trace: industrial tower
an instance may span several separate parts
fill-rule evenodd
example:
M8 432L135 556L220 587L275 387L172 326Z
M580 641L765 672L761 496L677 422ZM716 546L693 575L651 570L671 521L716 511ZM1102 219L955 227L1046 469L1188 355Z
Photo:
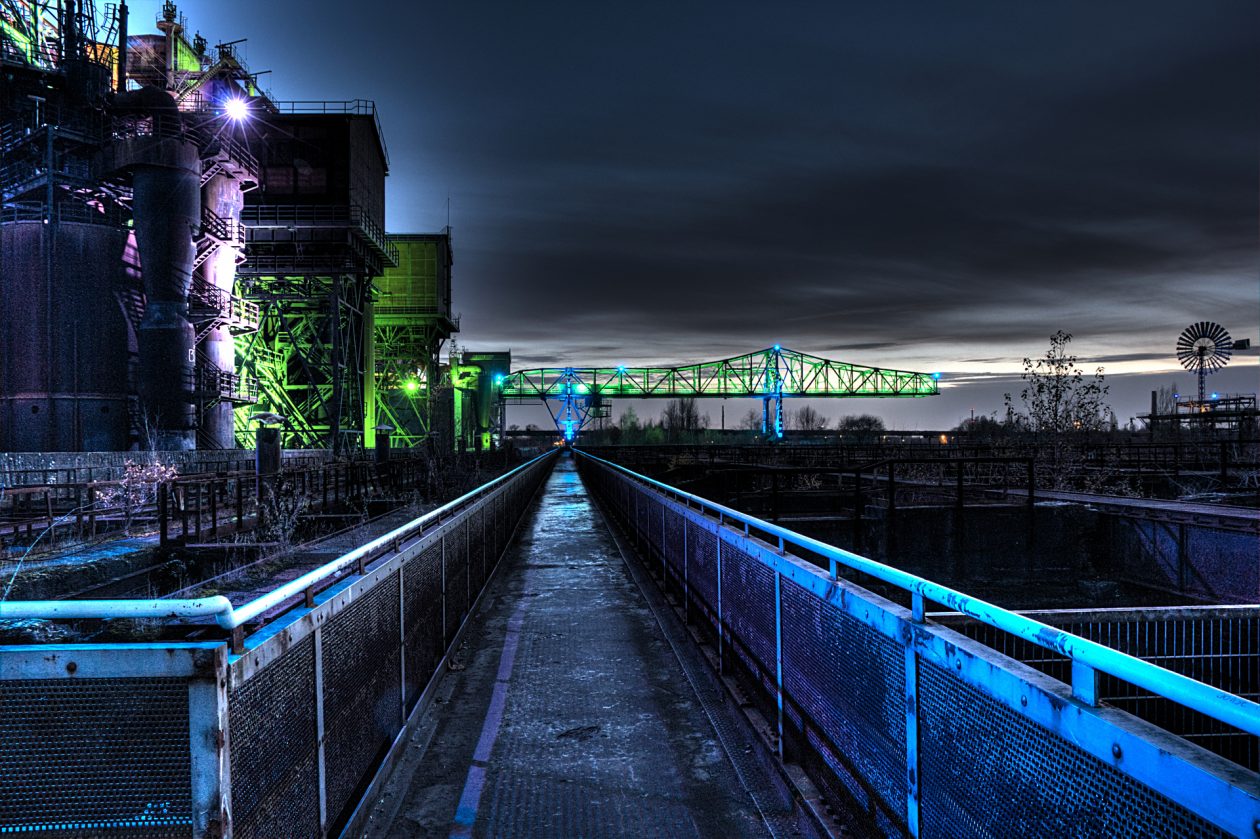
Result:
M372 427L381 422L400 427L396 445L414 445L444 423L431 409L439 347L457 327L450 313L449 233L415 237L415 248L435 250L424 283L443 285L441 303L399 306L411 293L383 274L399 265L400 249L383 230L387 151L373 102L276 102L241 61L235 41L212 46L166 1L154 34L128 34L128 6L108 4L99 18L94 3L0 1L0 307L12 315L0 335L0 451L108 451L252 446L251 416L265 411L282 415L285 445L342 451L372 444ZM426 387L396 392L392 384L422 379ZM382 308L378 329L373 308L379 296Z

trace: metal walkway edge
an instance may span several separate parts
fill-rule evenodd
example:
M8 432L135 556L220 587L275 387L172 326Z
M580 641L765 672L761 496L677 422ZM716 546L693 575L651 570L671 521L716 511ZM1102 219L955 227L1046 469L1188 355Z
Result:
M459 663L446 675L369 820L367 836L610 836L748 837L809 835L809 825L794 815L790 795L747 754L762 747L737 726L734 709L714 709L712 691L685 671L568 457L560 461L487 594L481 613L473 617ZM723 744L737 743L736 767Z

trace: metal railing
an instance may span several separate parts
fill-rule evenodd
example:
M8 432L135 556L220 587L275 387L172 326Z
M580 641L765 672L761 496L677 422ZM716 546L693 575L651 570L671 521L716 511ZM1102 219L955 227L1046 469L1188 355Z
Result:
M554 454L548 452L414 520L248 603L236 608L223 597L197 599L8 601L0 602L0 620L46 619L50 620L96 618L100 619L181 618L213 616L222 628L234 630L299 594L313 597L319 585L353 566L360 569L387 553L396 551L401 543L416 537L426 529L495 488Z
M423 711L476 603L555 456L550 452L262 597L234 606L221 596L191 600L0 603L0 619L55 618L170 618L203 622L210 617L233 632L232 648L222 641L0 646L0 691L7 701L0 722L0 833L121 831L131 835L180 835L196 837L336 835L373 801L380 770L403 727Z
M365 208L358 204L340 205L301 205L262 204L243 207L241 214L241 222L246 228L267 227L349 227L381 256L389 260L392 267L398 264L399 254L397 246Z
M781 753L799 757L826 788L845 790L866 804L875 821L891 832L918 836L942 833L1060 835L1075 833L1189 835L1219 827L1246 836L1260 818L1260 776L1129 715L1100 705L1099 684L1104 675L1134 686L1251 736L1260 735L1260 705L1082 637L693 495L579 450L583 475L629 532L651 569L715 640L719 659L740 670L776 726ZM1069 684L1037 673L925 617L931 602L1066 659ZM876 579L907 595L909 609L868 591L853 580ZM1126 812L1095 801L1080 809L1084 783L1094 799L1141 799L1141 812Z
M272 102L277 111L283 114L337 114L371 116L374 122L387 168L389 164L389 155L382 124L374 100L356 99L337 101L309 100L289 100Z
M119 208L94 207L78 202L58 202L50 214L47 204L31 205L14 204L0 208L0 223L19 222L42 222L53 220L64 223L94 224L115 227L124 227L130 219L130 214Z

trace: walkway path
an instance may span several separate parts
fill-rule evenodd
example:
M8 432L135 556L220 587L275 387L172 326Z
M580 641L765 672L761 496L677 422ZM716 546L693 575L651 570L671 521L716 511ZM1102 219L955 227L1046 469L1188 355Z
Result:
M756 749L733 710L713 701L712 685L693 684L658 624L649 603L629 572L569 458L560 460L531 516L527 517L468 634L458 669L446 675L371 819L369 836L654 837L747 837L804 834L778 779L751 755ZM736 763L726 752L735 739Z

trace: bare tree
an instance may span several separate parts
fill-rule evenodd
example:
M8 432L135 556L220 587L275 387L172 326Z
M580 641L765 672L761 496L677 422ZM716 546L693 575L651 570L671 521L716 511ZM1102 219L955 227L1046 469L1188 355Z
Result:
M129 533L136 516L156 503L160 486L173 480L179 475L176 467L158 462L147 464L138 464L127 458L125 462L123 477L119 480L105 485L96 496L101 509L117 509L123 516L123 533Z
M1165 415L1174 413L1176 411L1177 397L1179 393L1178 385L1174 382L1166 387L1162 386L1157 389L1155 410L1157 414Z
M827 427L829 420L808 404L798 409L791 415L792 427L798 430L807 431L821 431Z
M880 417L868 414L846 416L840 419L837 425L837 430L844 433L877 433L885 430L885 424Z
M689 434L703 430L708 427L708 417L700 413L696 399L687 397L671 400L667 403L662 416L662 425L671 440L675 440L685 434Z
M1050 347L1042 358L1035 360L1025 357L1022 378L1026 383L1020 394L1024 411L1015 410L1009 392L1005 397L1009 413L1017 424L1039 434L1060 435L1080 431L1101 430L1107 426L1109 409L1103 399L1109 389L1103 382L1103 367L1098 367L1091 379L1086 380L1082 369L1077 366L1077 356L1067 353L1067 345L1072 339L1072 335L1061 330L1051 336Z
M1047 488L1098 491L1113 477L1104 470L1087 470L1084 459L1083 438L1088 432L1106 430L1111 424L1111 411L1103 400L1109 389L1103 382L1103 368L1099 366L1089 380L1078 365L1076 356L1068 353L1067 346L1073 336L1060 330L1051 337L1050 346L1042 358L1035 360L1025 357L1022 378L1026 384L1019 394L1024 410L1017 410L1009 392L1005 397L1010 425L1033 432L1038 441L1038 484Z
M762 425L762 415L754 409L749 409L745 415L738 421L737 427L744 430L759 431Z

